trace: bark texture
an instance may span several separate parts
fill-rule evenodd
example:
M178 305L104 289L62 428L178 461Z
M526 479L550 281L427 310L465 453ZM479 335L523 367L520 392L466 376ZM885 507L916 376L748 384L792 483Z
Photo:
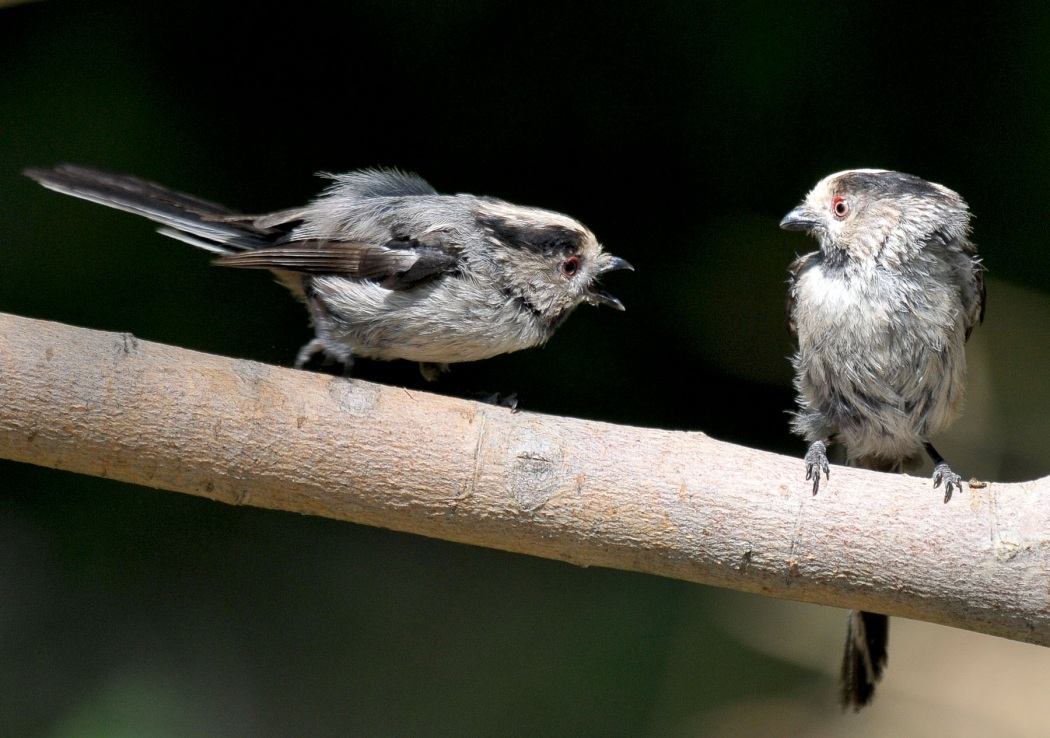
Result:
M670 432L528 413L408 390L209 355L108 333L0 314L0 457L244 505L322 516L592 566L627 569L772 596L919 619L1050 646L1050 480L959 491L948 505L926 479L836 467L816 497L804 478L803 461L720 442L699 433Z

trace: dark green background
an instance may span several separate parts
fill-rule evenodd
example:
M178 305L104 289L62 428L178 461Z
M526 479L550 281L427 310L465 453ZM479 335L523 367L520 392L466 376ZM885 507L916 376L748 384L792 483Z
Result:
M571 213L638 269L605 280L628 312L581 308L545 348L455 367L444 386L519 392L525 409L665 428L702 430L718 438L797 455L803 445L786 430L792 394L782 307L786 264L813 242L778 230L777 222L824 174L872 165L911 172L961 191L975 214L975 239L991 275L988 325L974 338L971 413L942 449L963 474L1012 481L1046 474L1046 367L1050 262L1045 233L1050 203L1050 16L1039 4L944 12L910 3L604 3L445 2L137 3L53 1L0 8L0 310L287 366L310 333L303 309L264 274L209 268L209 255L155 235L147 221L47 192L18 174L25 166L73 162L133 173L254 213L301 204L322 186L311 173L380 165L417 171L441 191L482 193ZM839 617L816 648L816 667L762 653L724 625L773 607L766 601L624 572L593 570L334 522L254 510L5 462L0 463L0 711L3 735L283 736L287 735L566 736L707 735L727 705L801 704L832 721ZM413 364L359 362L357 377L421 387ZM806 636L775 617L755 622L785 643Z

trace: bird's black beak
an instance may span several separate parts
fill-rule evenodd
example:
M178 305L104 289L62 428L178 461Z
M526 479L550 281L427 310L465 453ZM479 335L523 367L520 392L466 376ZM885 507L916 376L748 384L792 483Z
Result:
M626 310L619 299L602 290L591 290L589 293L589 301L593 304L598 304L607 306L622 311Z
M611 271L622 270L629 270L634 271L634 267L628 262L620 257L612 256L600 269L598 273L600 275Z
M780 223L780 228L785 230L796 231L813 231L820 223L819 218L811 211L804 206L799 206L787 214Z
M594 304L604 305L622 311L626 310L619 299L602 290L592 287L588 292L588 301ZM611 271L622 270L634 270L633 266L625 260L619 257L612 256L600 269L595 276L599 276Z

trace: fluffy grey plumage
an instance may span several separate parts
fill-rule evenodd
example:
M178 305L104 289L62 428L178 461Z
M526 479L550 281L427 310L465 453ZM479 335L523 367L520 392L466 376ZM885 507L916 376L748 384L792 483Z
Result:
M451 363L479 360L545 343L575 308L584 302L624 309L620 301L598 288L596 280L608 271L631 267L626 261L605 252L593 234L578 221L558 213L468 194L442 195L416 175L389 170L363 170L329 177L333 182L316 200L301 208L253 217L130 176L67 165L49 169L29 169L26 174L50 189L141 215L163 225L159 232L219 254L217 265L271 269L308 307L317 336L298 353L297 367L319 351L349 367L355 357L420 361L424 376L432 380Z
M966 369L964 345L974 327L984 318L985 291L982 268L969 235L969 211L961 196L942 186L899 172L860 169L826 176L780 224L783 229L808 231L819 240L820 250L801 257L792 264L787 311L790 326L800 346L793 360L799 409L792 422L794 431L812 443L805 458L807 476L817 494L821 472L829 476L826 447L833 442L844 445L849 463L874 470L896 471L925 447L935 462L934 487L945 484L945 503L962 481L928 443L931 436L950 426L962 408ZM857 709L869 700L886 658L886 617L869 613L852 613L843 674L843 704Z

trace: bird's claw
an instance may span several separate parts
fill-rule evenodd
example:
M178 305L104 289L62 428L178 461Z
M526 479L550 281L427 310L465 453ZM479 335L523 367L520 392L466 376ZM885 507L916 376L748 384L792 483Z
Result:
M955 489L961 490L963 482L960 475L952 471L946 462L942 461L935 465L933 473L933 486L935 489L941 486L943 481L945 491L944 502L949 502Z
M804 458L806 466L806 481L813 480L812 494L815 496L818 492L820 481L820 474L823 470L826 479L830 479L830 469L828 459L826 453L826 444L822 441L816 441L809 448Z
M512 393L508 395L503 395L496 393L479 392L477 393L472 393L468 396L482 403L510 409L512 413L517 413L520 409L520 401L517 393Z

